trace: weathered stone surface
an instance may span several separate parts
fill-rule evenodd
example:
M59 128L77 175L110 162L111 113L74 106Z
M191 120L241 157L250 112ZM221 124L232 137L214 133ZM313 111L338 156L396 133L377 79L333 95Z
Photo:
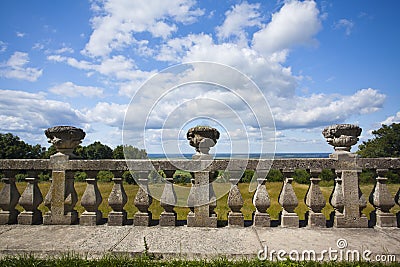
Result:
M270 200L269 195L266 188L266 179L262 178L258 178L257 181L258 183L256 191L253 197L253 205L255 206L256 210L253 215L253 225L257 227L270 227L270 216L267 212L267 210L270 206Z
M15 172L5 172L6 178L2 178L4 185L0 193L0 208L2 209L0 212L0 225L7 224L13 224L17 223L17 217L19 213L15 208L18 203L20 196L20 194L15 184Z
M298 203L297 197L293 189L292 185L293 177L291 179L293 172L288 170L284 172L285 177L287 177L283 185L282 191L279 196L279 202L283 208L281 215L281 227L299 227L299 219L298 215L293 211L297 207Z
M193 157L193 159L212 159L207 156L211 147L215 146L220 135L219 131L217 129L207 126L195 126L197 127L190 128L187 133L187 138L190 142L189 141L190 145L196 149L196 153Z
M81 143L85 136L85 132L81 129L71 126L56 126L54 127L48 128L45 132L46 137L48 138L48 142L53 144L52 145L56 148L57 152L62 154L67 155L72 158L77 157L73 154L73 150Z
M165 210L161 213L160 218L159 225L162 226L175 226L176 224L176 213L174 210L175 204L176 206L177 199L173 184L173 176L175 172L176 171L172 171L166 170L164 172L166 175L166 180L163 192L160 200L160 204L164 209Z
M362 130L359 126L350 124L335 124L337 125L332 125L325 128L322 133L327 140L330 145L334 146L336 153L345 152L350 152L351 146L355 145L357 142Z
M142 178L139 178L139 186L140 186L134 201L134 205L138 208L138 212L135 213L134 217L133 222L135 226L149 226L151 222L152 218L152 214L151 213L148 209L150 206L152 202L152 198L150 194L149 195L148 183L148 179L143 177L147 177L148 173L147 172L145 173L141 173Z
M209 176L209 172L195 172L194 174L195 184L194 197L191 201L194 205L194 213L188 215L187 222L187 227L217 227L217 218L215 214L212 214L210 207L210 203L215 201L215 199L210 199L210 191Z
M128 200L126 193L124 189L122 178L116 177L118 178L113 178L114 185L108 199L108 202L109 206L114 210L108 214L108 225L113 226L121 226L127 223L127 213L124 209L124 207Z
M396 216L389 211L395 204L394 199L390 193L386 184L387 178L384 178L384 174L389 170L385 169L377 169L378 176L376 179L376 185L370 196L370 203L375 207L376 211L376 227L397 227L397 221Z
M80 218L80 225L95 225L100 223L102 219L102 213L98 209L98 208L102 201L102 197L97 185L97 181L94 177L86 179L87 185L86 189L83 195L81 200L81 204L85 209Z
M358 182L358 170L343 170L341 179L342 181L343 203L344 206L343 211L343 220L337 220L335 225L336 227L353 228L361 228L368 227L368 221L364 214L363 216L360 211L360 206L366 206L366 202L360 193Z
M237 180L235 179L231 179L231 188L229 192L228 197L227 203L229 207L231 210L228 215L228 226L239 226L244 227L244 217L241 211L240 211L243 206L244 202L241 194L237 185L236 184Z
M37 207L42 203L43 199L42 195L38 186L38 178L29 177L25 179L28 183L26 188L21 196L19 200L19 204L23 207L25 211L18 215L18 224L27 224L29 225L34 224L41 224L43 220L42 213Z
M308 191L306 195L305 203L310 208L308 219L308 226L313 227L326 227L326 220L325 216L321 212L324 207L325 207L326 203L325 199L319 186L319 183L321 179L317 178L321 172L320 168L319 170L311 170L311 178L310 179L311 183Z

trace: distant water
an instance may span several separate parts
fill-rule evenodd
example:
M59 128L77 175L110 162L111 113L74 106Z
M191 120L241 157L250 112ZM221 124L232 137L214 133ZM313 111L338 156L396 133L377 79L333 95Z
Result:
M329 153L275 153L275 157L273 157L277 159L282 158L329 158ZM215 156L216 159L243 158L271 158L271 154L250 153L249 155L245 154L239 154L221 153L217 153ZM168 158L173 159L181 159L185 158L190 160L193 154L170 154L169 153ZM149 159L164 159L168 157L164 154L148 154Z

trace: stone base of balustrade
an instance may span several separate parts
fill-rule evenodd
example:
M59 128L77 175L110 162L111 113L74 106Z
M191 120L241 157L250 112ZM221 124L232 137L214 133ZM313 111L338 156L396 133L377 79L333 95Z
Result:
M269 227L271 226L271 222L270 215L267 213L257 212L253 213L253 226L260 227Z
M83 212L80 218L79 223L81 225L90 226L94 226L101 223L102 218L102 214L100 211L88 212L90 211L86 211L84 212Z
M43 217L43 224L46 225L70 225L77 224L78 220L78 212L74 210L70 212L68 212L64 215L60 216L52 216L52 215L51 211L47 212Z
M160 214L159 226L176 226L176 221L177 217L176 213L172 212L165 212L165 211Z
M326 227L326 218L324 214L320 213L314 213L310 212L308 216L308 226L311 227Z
M42 224L43 220L42 214L41 211L37 210L35 211L24 211L20 214L18 216L18 224L25 225L33 225Z
M284 227L289 227L298 228L299 226L299 216L295 213L291 213L283 211L281 214L281 226Z
M242 213L240 212L234 212L230 211L228 215L228 226L231 226L244 227L244 217Z
M118 211L113 211L109 213L108 218L108 225L111 226L121 226L126 224L127 222L127 213L126 211L116 212Z
M342 214L335 215L334 222L333 226L337 228L368 228L368 218L364 215L359 216L358 218L356 217L347 217Z
M187 217L187 226L190 227L202 227L217 228L217 218L216 216L206 217L200 216L196 216L196 214L192 212L190 212Z
M139 212L135 213L133 220L133 225L136 226L150 226L151 220L152 220L152 216L151 212L143 212L137 211Z
M379 212L380 211L376 212L376 227L382 228L387 227L397 227L397 216L391 213Z
M17 223L17 219L19 212L18 210L13 210L15 211L0 211L0 225L11 224L15 224Z

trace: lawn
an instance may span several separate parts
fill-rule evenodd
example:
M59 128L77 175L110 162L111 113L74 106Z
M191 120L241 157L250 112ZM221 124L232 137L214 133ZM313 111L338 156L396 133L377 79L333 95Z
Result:
M279 182L267 182L266 186L271 200L271 205L268 212L273 220L278 219L279 213L282 209L278 201L279 194L283 184ZM255 192L249 192L249 183L240 183L239 188L245 201L242 210L246 220L251 220L252 214L255 209L252 203L252 197ZM299 204L295 211L299 216L300 220L304 220L305 214L308 209L304 202L304 199L308 189L308 185L293 183L293 187L299 201ZM124 206L128 214L128 218L132 218L137 209L133 203L136 194L139 186L135 185L123 184L128 197L128 203ZM99 208L103 213L103 217L106 217L111 210L107 203L108 197L112 189L113 183L103 182L105 183L97 183L102 195L103 200ZM230 209L227 204L227 193L224 196L219 199L218 198L216 212L219 220L227 220L227 215ZM86 188L86 183L82 182L76 182L75 186L78 196L78 202L75 209L81 214L84 210L80 203L80 200ZM153 198L153 202L150 208L154 219L158 219L163 210L158 200ZM176 187L177 195L186 199L191 184L186 185L180 185ZM178 220L185 220L189 209L185 207L174 207L178 215ZM222 184L214 183L214 190L217 195L222 195L227 189L227 184ZM366 185L361 185L360 188L367 200L373 188L371 183ZM39 186L44 198L50 188L50 182L40 182ZM329 197L333 190L333 186L323 186L321 189L326 200L328 201ZM162 185L150 187L153 195L160 196L163 189ZM399 189L399 184L388 184L389 190L393 197ZM322 211L327 219L333 210L331 205L328 203ZM18 191L22 194L26 186L26 182L19 182L17 185ZM370 212L375 208L368 202L368 206L362 212L368 216ZM396 205L390 211L396 213L400 211L400 207ZM38 207L41 211L45 212L49 210L42 204ZM17 204L17 209L21 211L24 209ZM4 184L0 183L0 191Z

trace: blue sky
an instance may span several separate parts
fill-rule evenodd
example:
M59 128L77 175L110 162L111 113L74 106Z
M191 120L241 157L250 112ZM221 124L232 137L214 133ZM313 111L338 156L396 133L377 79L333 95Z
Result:
M124 118L132 98L141 88L144 82L165 68L185 62L206 61L229 65L249 77L256 83L269 105L276 127L275 136L277 152L328 152L332 150L321 134L323 128L334 123L357 123L364 129L360 141L371 138L370 132L382 125L400 121L400 83L399 76L400 18L397 13L400 7L399 1L285 1L230 1L160 0L138 1L123 0L97 1L35 1L5 0L0 2L0 133L11 132L30 143L48 145L43 132L46 128L57 125L72 125L83 128L87 133L84 144L98 140L112 147L121 144ZM201 117L202 113L193 108L183 109L176 99L195 100L201 94L227 104L241 120L240 127L215 105L207 106L208 114L217 114L216 125L223 133L221 139L229 137L229 143L222 139L217 146L220 152L230 151L235 140L250 140L250 151L259 140L259 129L253 125L247 111L231 104L237 100L225 96L223 90L185 89L174 91L160 102L151 127L145 131L140 126L129 131L136 138L132 144L146 149L151 153L159 152L160 136L165 135L164 140L176 140L183 152L191 152L183 130L203 120L191 121L190 117ZM149 104L145 98L132 103L138 107ZM167 120L173 133L169 135L162 125ZM149 88L147 93L154 96L160 92ZM221 77L222 73L211 73L216 77ZM133 117L144 115L136 111Z

